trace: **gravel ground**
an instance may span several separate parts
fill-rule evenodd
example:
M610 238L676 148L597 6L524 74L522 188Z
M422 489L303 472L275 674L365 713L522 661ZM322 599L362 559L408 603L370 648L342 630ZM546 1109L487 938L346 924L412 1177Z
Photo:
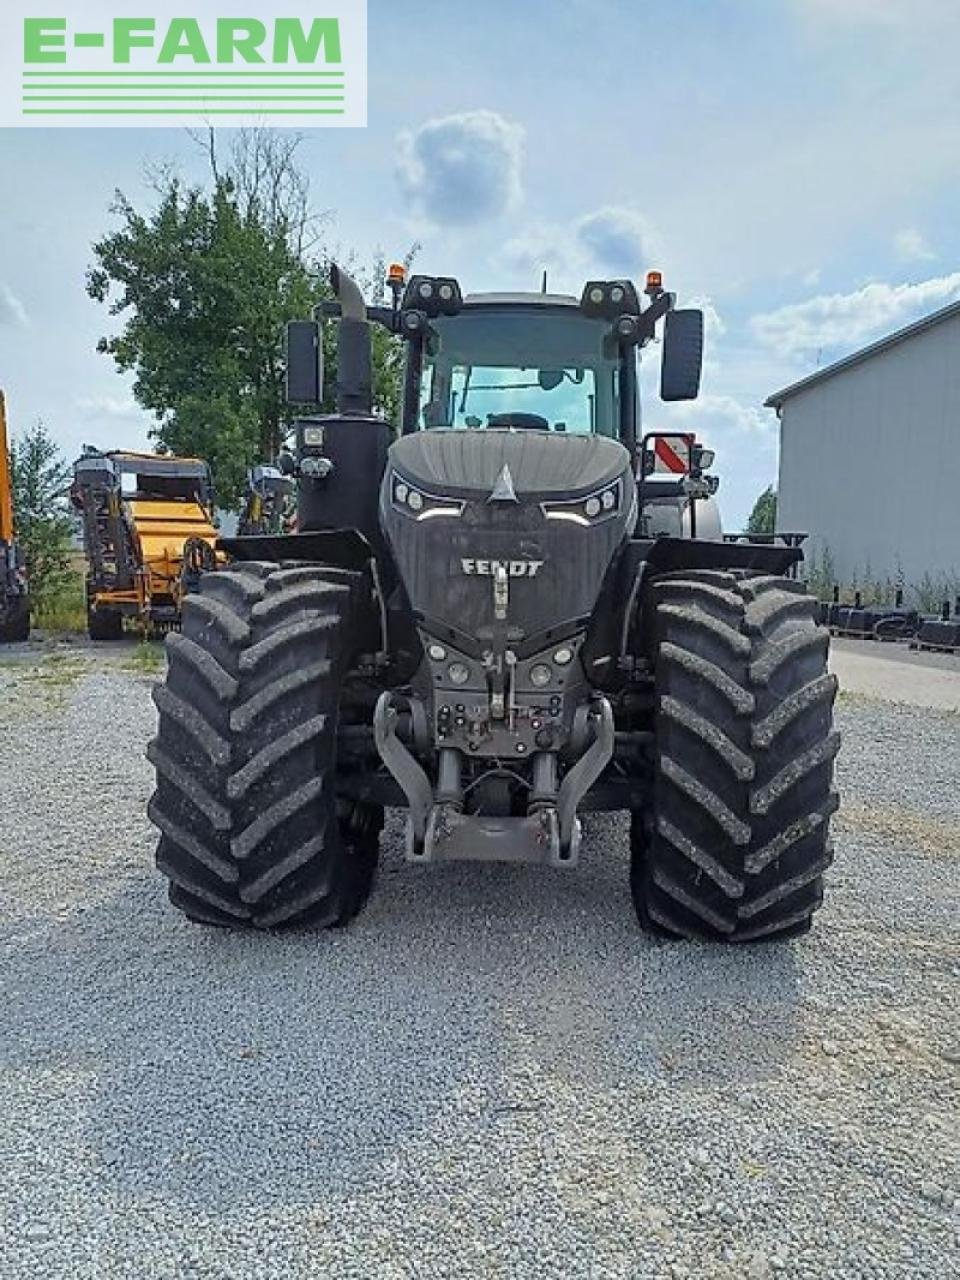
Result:
M415 868L401 861L398 820L388 826L383 873L371 907L348 932L256 938L194 929L173 913L151 864L153 837L144 815L152 777L141 751L154 726L148 678L127 655L95 661L82 654L1 664L0 937L2 941L0 1275L58 1277L571 1277L933 1277L960 1275L960 716L846 697L839 708L846 736L839 767L846 800L826 907L806 940L745 950L657 943L637 932L627 893L625 831L620 819L592 820L581 867L569 873L469 867Z

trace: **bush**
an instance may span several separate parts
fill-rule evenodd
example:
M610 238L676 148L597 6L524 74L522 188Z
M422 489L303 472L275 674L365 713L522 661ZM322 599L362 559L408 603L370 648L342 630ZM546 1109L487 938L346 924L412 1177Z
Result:
M55 632L84 632L87 626L85 572L71 565L67 576L54 588L47 588L33 605L33 618L36 626Z
M774 534L776 530L777 512L777 494L772 486L768 486L756 501L748 519L746 530L747 534L767 535Z
M71 588L71 581L75 575L70 563L70 548L72 524L67 505L66 491L71 472L58 447L42 422L38 422L25 435L13 441L10 452L16 535L24 553L33 611L37 614Z

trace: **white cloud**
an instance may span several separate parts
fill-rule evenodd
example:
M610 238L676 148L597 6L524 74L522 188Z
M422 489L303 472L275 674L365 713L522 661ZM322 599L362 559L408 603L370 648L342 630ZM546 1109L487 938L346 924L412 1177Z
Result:
M539 287L540 272L548 270L549 287L552 291L569 290L574 291L583 284L585 278L580 256L571 240L569 229L538 222L528 226L506 242L500 255L504 266L516 282L530 288Z
M960 298L960 272L912 284L871 283L852 293L819 296L804 302L754 316L751 321L752 330L759 341L787 356L812 356L823 348L851 350L866 341L895 329Z
M479 110L428 120L415 131L400 134L397 176L401 189L415 210L435 224L455 226L470 225L497 218L518 204L522 195L523 128L488 110Z
M931 250L921 232L914 228L904 228L896 233L893 240L895 250L900 258L905 261L930 261L936 259L937 254Z
M77 409L86 415L93 417L119 418L140 417L144 412L132 397L128 397L121 399L109 395L77 396L75 402Z
M657 251L655 247L656 234L645 218L634 210L625 207L607 206L586 215L575 226L575 237L587 255L606 275L636 279L641 276L645 268L651 265Z
M26 309L21 301L5 283L0 283L0 327L26 328L30 325Z
M697 420L701 425L698 433L702 438L714 440L726 440L750 438L769 441L776 436L776 421L769 412L757 406L746 405L730 395L720 394L703 394L696 400L677 406L678 415Z
M500 255L504 268L529 288L539 287L540 272L547 269L550 290L578 293L588 278L629 278L641 285L645 270L653 266L663 266L663 250L659 234L649 221L636 210L621 206L606 206L585 214L571 224L531 223L506 242Z
M715 305L710 297L695 295L684 299L677 304L685 308L698 309L703 310L705 336L709 340L721 337L726 331L726 326Z

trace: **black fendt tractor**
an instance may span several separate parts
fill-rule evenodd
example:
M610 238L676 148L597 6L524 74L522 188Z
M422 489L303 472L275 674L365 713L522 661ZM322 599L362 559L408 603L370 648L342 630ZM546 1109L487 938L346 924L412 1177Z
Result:
M740 941L803 932L822 898L822 876L831 856L834 679L826 671L827 637L795 571L799 550L698 539L696 515L713 503L709 453L693 442L681 475L656 470L657 441L639 433L638 352L660 333L662 398L693 399L699 390L703 329L701 312L679 309L652 274L643 299L630 281L588 282L581 298L545 294L463 295L455 279L391 274L393 306L367 307L352 279L334 268L334 294L316 321L293 323L288 336L288 396L300 407L323 401L323 318L339 317L336 414L304 416L296 424L297 534L224 539L230 567L205 574L183 606L182 632L168 637L169 675L156 692L160 732L148 749L158 777L149 813L161 832L157 857L175 905L196 922L267 927L344 924L362 908L373 882L385 805L406 807L406 854L414 863L456 858L572 867L581 855L581 813L620 809L630 815L633 896L642 925L666 935ZM372 412L370 325L381 324L406 344L400 431Z

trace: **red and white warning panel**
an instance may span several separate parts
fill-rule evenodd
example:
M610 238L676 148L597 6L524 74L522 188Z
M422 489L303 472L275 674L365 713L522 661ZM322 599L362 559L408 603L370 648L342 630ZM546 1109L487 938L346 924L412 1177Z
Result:
M654 464L653 469L654 473L666 473L680 475L690 473L692 452L696 437L692 434L678 434L676 435L659 435L654 438Z

